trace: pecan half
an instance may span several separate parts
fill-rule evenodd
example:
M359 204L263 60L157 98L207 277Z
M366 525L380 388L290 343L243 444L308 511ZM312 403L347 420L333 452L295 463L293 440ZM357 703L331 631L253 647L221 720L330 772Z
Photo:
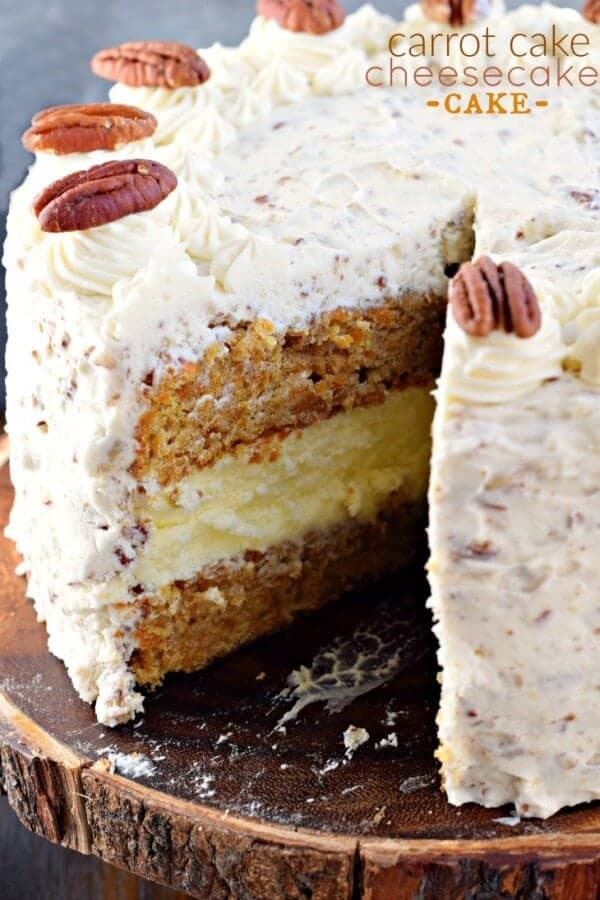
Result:
M161 41L139 41L126 43L99 51L92 59L91 66L93 72L103 78L133 87L158 87L172 89L187 86L196 86L207 81L210 76L210 71L206 63L193 48L181 43Z
M449 299L455 320L468 335L483 338L496 329L515 334L521 338L532 337L541 327L541 314L535 292L522 271L512 263L504 262L497 265L488 257L483 256L475 262L462 264L449 289Z
M26 149L32 152L44 151L60 155L98 150L113 150L125 144L151 136L157 128L157 121L150 113L133 106L107 103L75 104L50 107L39 112L33 117L31 127L23 134L22 141Z
M342 25L345 19L345 12L341 3L336 0L258 0L257 7L258 14L267 19L274 19L279 26L293 32L303 32L313 34L324 34L333 30Z
M600 24L600 0L586 0L582 10L583 17L595 24Z
M151 210L173 191L177 184L177 179L174 173L164 165L150 160L120 160L108 162L67 176L51 184L35 198L33 208L42 230L54 233L89 229L115 221L133 213Z
M476 0L421 0L421 7L425 15L429 20L454 26L460 26L468 24L474 21L477 17L477 8Z

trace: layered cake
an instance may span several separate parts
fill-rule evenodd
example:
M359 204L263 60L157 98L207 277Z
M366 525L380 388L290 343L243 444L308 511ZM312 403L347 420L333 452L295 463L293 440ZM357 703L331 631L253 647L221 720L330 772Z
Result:
M551 34L554 28L582 32L597 55L599 38L593 5L582 15L545 4L506 13L498 6L423 3L399 23L367 6L346 17L339 3L262 0L248 37L236 48L195 49L168 42L132 42L98 52L92 64L96 74L114 81L109 103L51 108L37 115L23 140L37 159L12 200L5 253L9 302L8 417L15 502L8 531L21 552L30 596L78 692L107 726L127 721L143 709L140 687L157 685L171 671L191 671L355 587L410 563L423 541L429 489L432 599L443 675L439 752L446 790L453 803L516 804L522 814L547 816L562 806L600 797L600 703L591 663L600 633L600 574L594 548L600 533L600 104L597 87L530 89L530 115L453 115L444 111L445 89L371 85L390 67L390 36L441 33ZM438 73L448 60L429 42L427 62ZM541 63L535 53L522 63L524 73ZM417 63L402 68L407 81Z

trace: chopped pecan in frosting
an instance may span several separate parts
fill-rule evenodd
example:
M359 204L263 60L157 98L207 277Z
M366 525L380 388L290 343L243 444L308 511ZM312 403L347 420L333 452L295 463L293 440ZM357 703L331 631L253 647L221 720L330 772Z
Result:
M152 87L172 89L188 86L197 86L207 81L210 76L209 67L194 49L182 43L162 41L133 41L99 51L93 58L91 64L92 71L101 77L133 87Z
M600 209L600 190L590 188L589 190L575 189L571 189L570 194L573 199L578 203L591 209Z
M100 150L114 150L125 144L151 136L157 128L157 121L151 113L133 106L106 103L74 104L50 107L39 112L33 117L31 127L23 134L22 141L26 149L32 152L46 152L62 155Z
M475 262L464 263L450 285L449 299L455 320L467 334L477 337L486 337L494 330L501 330L507 333L515 333L516 337L525 338L533 336L541 327L541 313L534 290L522 271L512 263L504 262L497 265L488 257L482 256Z
M312 34L324 34L340 27L345 19L345 12L339 0L258 0L257 11L263 18L275 20L281 27L294 32L304 32Z
M113 222L130 214L151 210L173 191L177 184L177 178L172 171L160 163L148 160L123 160L109 162L67 176L54 182L38 195L34 201L33 208L42 230L48 232L63 232L85 230Z

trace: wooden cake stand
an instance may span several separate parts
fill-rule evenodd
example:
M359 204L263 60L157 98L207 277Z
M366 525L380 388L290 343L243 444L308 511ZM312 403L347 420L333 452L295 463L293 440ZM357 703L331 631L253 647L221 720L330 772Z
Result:
M513 819L509 809L451 808L442 794L433 760L437 696L434 648L423 600L425 588L417 576L398 578L296 623L291 629L239 652L198 675L172 677L147 703L143 718L112 731L96 723L92 710L75 695L62 664L47 652L45 632L24 595L24 581L13 574L17 558L12 543L0 538L0 782L21 822L40 835L199 898L272 898L434 900L446 898L553 898L597 900L600 882L600 805L577 808L546 821ZM5 524L12 497L6 465L0 472L0 524ZM347 749L342 735L352 725L369 733L353 732L357 739Z

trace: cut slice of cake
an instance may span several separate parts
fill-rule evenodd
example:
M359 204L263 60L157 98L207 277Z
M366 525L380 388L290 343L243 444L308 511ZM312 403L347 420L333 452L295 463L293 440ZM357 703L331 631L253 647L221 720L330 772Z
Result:
M546 817L564 806L596 799L600 792L600 691L596 674L600 644L600 570L597 551L600 532L600 242L598 233L568 232L512 257L518 264L497 289L495 265L488 259L462 269L452 287L454 312L449 312L444 363L437 395L430 502L430 581L443 676L441 709L438 720L441 746L439 751L445 788L452 803L475 802L494 807L513 802L519 814ZM517 331L530 302L515 281L514 272L525 272L539 299L542 323L538 331Z

